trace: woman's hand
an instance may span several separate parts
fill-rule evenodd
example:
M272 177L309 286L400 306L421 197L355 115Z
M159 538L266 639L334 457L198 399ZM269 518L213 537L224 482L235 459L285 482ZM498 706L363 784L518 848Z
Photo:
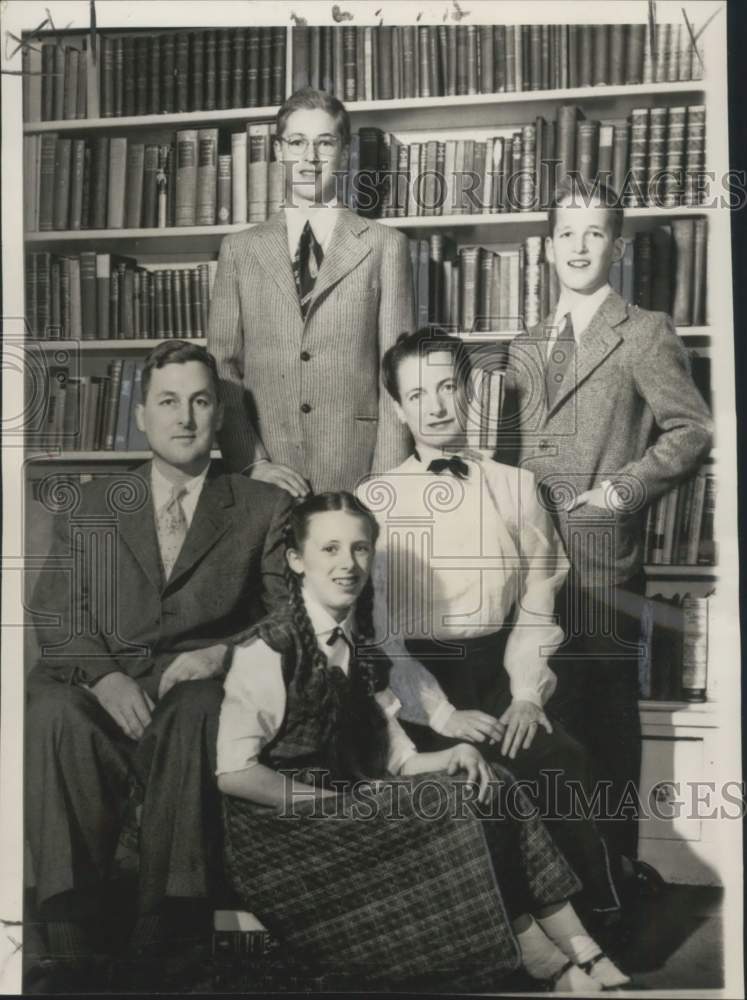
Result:
M514 759L520 749L529 749L539 726L543 727L548 733L552 733L552 726L544 712L531 701L515 700L503 714L499 721L506 726L501 752L505 756Z
M447 773L452 777L460 771L466 771L468 781L479 786L478 802L483 802L487 800L489 789L489 783L493 775L488 765L476 747L468 744L458 744L449 751L447 767Z

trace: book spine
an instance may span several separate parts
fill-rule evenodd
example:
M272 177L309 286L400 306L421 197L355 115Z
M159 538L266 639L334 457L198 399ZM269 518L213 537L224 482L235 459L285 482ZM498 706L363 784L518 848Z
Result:
M459 252L459 269L461 310L460 321L460 330L464 332L473 331L478 309L478 273L479 247L462 247Z
M668 187L672 186L668 174L665 170L667 155L667 122L669 111L666 107L650 108L649 119L647 176L646 202L654 206L659 206L665 203L665 193Z
M342 100L344 89L344 78L345 74L344 65L344 55L343 32L342 26L338 25L330 29L332 41L332 82L333 86L332 93L338 100ZM390 60L391 58L391 47L390 49Z
M246 132L231 134L232 145L232 220L234 224L247 222L247 191L248 181L247 158L247 136Z
M696 565L698 561L698 556L705 505L707 478L706 473L702 468L695 477L693 489L692 506L687 538L687 545L685 563L689 565Z
M386 26L381 26L377 32L379 63L379 98L383 100L391 100L393 96L392 78L393 74L391 37L392 29ZM426 31L422 27L421 32Z
M265 108L271 104L272 88L272 29L263 26L259 31L259 49L260 53L259 68L259 105Z
M191 32L191 87L190 106L192 110L201 110L204 106L204 89L205 83L204 79L205 69L205 33L201 31Z
M599 123L595 121L582 121L577 123L576 148L576 170L583 181L590 186L597 175L598 147L599 139Z
M321 26L315 26L309 29L309 85L313 88L318 90L321 86ZM367 33L369 53L368 57L370 62L371 28L366 28ZM373 97L373 90L368 90L369 97Z
M294 25L292 29L292 86L294 92L302 87L309 85L309 35L310 29L305 25Z
M53 224L55 230L67 230L69 225L70 188L71 182L71 166L72 144L70 139L61 138L57 140L54 173L54 201Z
M709 598L686 595L682 601L683 619L684 623L682 647L682 669L681 688L683 700L690 702L702 702L706 700L709 640Z
M156 35L151 38L150 51L148 93L149 91L149 103L148 105L150 114L157 114L161 113L161 51L162 41L161 36Z
M613 86L623 85L625 81L625 52L626 26L622 24L611 24L609 28L609 83Z
M605 24L594 24L592 28L593 49L592 54L592 85L596 86L609 84L609 26Z
M204 97L203 106L205 110L216 110L217 104L217 34L215 30L209 30L204 33Z
M136 83L135 38L127 35L123 40L123 107L122 112L124 116L132 116L136 114Z
M158 146L154 144L149 144L144 147L143 162L142 208L142 227L147 228L156 228L158 221L157 196L158 152Z
M171 32L161 36L161 84L160 89L161 105L160 112L170 114L175 111L175 36Z
M123 364L117 410L117 417L114 441L114 451L123 451L127 450L127 435L130 418L130 413L133 396L134 370L136 362L132 360L125 360Z
M145 145L138 143L133 143L128 146L127 153L126 184L125 215L127 228L138 228L142 227Z
M43 42L41 49L42 70L41 87L41 121L54 121L54 91L55 69L55 42Z
M692 219L673 219L671 224L674 247L675 273L675 280L674 297L672 307L672 319L676 326L690 326L692 322L692 303L694 260L694 225Z
M232 157L230 153L218 156L217 177L217 218L218 224L230 224L232 220Z
M70 199L70 208L68 225L70 230L80 230L82 225L84 180L86 143L83 139L72 140Z
M646 29L646 24L629 24L627 28L627 46L625 54L624 84L629 85L643 83L643 63Z
M246 31L237 27L233 32L232 43L233 55L231 69L231 94L230 107L235 108L244 108L246 100L246 69L245 65L246 49Z
M36 255L36 316L38 336L43 339L50 339L51 299L51 255L47 252L43 252Z
M562 184L576 168L576 124L579 117L578 108L574 105L563 105L558 109L557 122L558 183Z
M231 89L232 79L231 56L231 32L225 29L219 29L217 33L217 49L216 58L217 80L216 108L225 110L231 106Z
M176 33L175 40L175 109L177 113L184 113L190 110L189 97L189 33L182 31Z
M695 206L700 204L702 199L702 184L705 177L704 171L705 165L705 106L688 106L687 113L687 145L685 187L683 199L685 206Z
M536 207L536 186L535 182L536 158L536 125L527 125L522 128L521 139L521 168L519 178L519 189L518 194L520 211L533 211Z
M706 324L707 255L708 220L704 218L694 219L694 260L693 269L694 275L693 286L692 321L694 326L702 326Z
M135 51L134 55L135 61L135 114L145 116L148 112L148 85L149 71L151 59L150 48L151 38L147 35L140 35L135 38Z
M271 56L272 60L270 94L270 102L274 107L282 104L285 98L286 78L286 56L287 40L286 29L282 27L272 27L271 32Z
M258 222L263 221L267 218L268 208L269 152L270 128L269 124L251 124L247 126L248 172L248 190L247 194L248 222Z
M107 254L96 254L96 321L95 330L97 339L110 339L110 309L111 287L111 256Z
M197 194L197 159L198 131L190 129L177 132L177 144L175 226L194 226L196 222Z
M214 225L216 221L217 197L217 163L218 129L201 129L198 133L198 155L197 178L196 207L196 225Z
M628 184L625 185L624 204L631 207L645 206L646 200L648 173L648 152L649 108L632 109L630 119L629 166Z
M578 65L576 87L588 87L592 85L593 75L593 60L595 47L593 29L593 25L578 25L578 44L577 51Z
M64 119L64 98L66 71L66 49L59 40L54 49L53 117L53 120L58 121Z
M109 171L107 221L107 228L123 228L125 217L125 205L127 157L128 139L119 137L112 137L109 144Z
M538 90L542 89L542 56L541 25L537 24L533 24L529 26L530 41L530 90Z
M63 111L63 117L68 120L77 118L79 66L80 56L79 50L69 45L65 50L64 106Z
M114 450L117 421L117 414L120 396L124 360L119 359L114 361L109 365L108 374L109 381L105 407L102 416L101 446L103 450Z
M687 108L683 107L669 107L666 141L666 170L664 184L663 201L664 207L675 207L681 203L685 186L685 141Z

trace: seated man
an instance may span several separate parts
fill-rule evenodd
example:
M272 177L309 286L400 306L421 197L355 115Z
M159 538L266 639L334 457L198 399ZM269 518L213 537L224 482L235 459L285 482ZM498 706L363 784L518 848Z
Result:
M132 792L140 802L139 916L129 944L135 953L157 952L183 906L169 900L203 900L220 881L219 797L214 783L216 734L227 640L288 598L283 573L281 533L291 498L278 487L223 472L209 456L222 413L215 360L203 347L172 339L152 350L145 363L136 417L154 456L133 473L112 473L81 487L74 510L57 516L53 549L34 595L41 655L28 680L26 771L26 818L40 914L45 927L50 958L65 956L62 972L89 970L94 949L89 930L100 925L116 846Z
M579 817L571 782L575 784L581 804L591 793L588 763L579 745L550 722L543 709L556 684L546 659L563 640L553 615L555 597L566 576L568 563L549 516L538 503L532 474L494 461L464 447L464 419L458 382L467 381L470 361L460 340L425 329L401 337L383 358L383 380L415 442L415 452L397 468L361 482L357 495L375 512L381 529L374 573L376 639L394 662L390 684L402 703L401 717L415 724L407 727L419 751L433 751L466 739L478 743L488 759L492 756L521 777L536 782L536 799L554 836L584 883L586 907L601 914L619 911L619 898L609 876L605 848L592 819Z

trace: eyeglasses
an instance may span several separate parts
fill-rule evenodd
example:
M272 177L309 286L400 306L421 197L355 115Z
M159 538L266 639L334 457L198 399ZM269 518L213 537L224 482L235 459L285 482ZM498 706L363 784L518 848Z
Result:
M340 145L339 139L335 136L327 135L320 136L312 140L300 135L293 135L289 137L280 137L281 142L285 143L293 155L300 157L306 156L311 145L315 153L327 156L334 154Z

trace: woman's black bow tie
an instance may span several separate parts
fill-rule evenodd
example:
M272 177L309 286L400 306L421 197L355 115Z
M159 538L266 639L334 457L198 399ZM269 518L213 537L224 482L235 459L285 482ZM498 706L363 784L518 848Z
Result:
M451 471L456 478L461 479L465 479L469 478L469 466L458 456L455 455L448 458L435 459L430 462L427 468L429 472L436 474L440 474L447 470ZM417 451L415 451L415 456L418 461L422 461Z

